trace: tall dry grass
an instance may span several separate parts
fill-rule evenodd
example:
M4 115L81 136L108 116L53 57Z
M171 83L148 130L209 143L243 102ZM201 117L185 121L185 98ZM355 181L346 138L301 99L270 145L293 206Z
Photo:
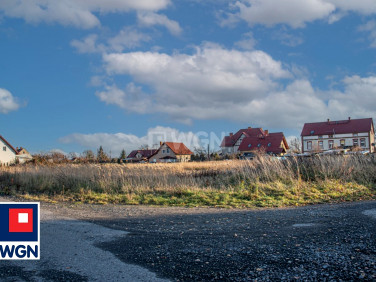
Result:
M330 180L339 180L343 182L351 182L374 187L376 182L376 159L374 155L365 156L357 155L349 156L320 156L308 158L291 158L284 160L259 156L252 161L237 160L195 163L149 164L100 164L29 165L0 168L0 190L3 194L12 192L37 194L42 193L49 194L82 193L86 191L91 191L99 193L129 193L145 191L172 191L188 189L193 190L211 190L234 191L242 187L262 183L280 182L288 185L294 182L314 182Z

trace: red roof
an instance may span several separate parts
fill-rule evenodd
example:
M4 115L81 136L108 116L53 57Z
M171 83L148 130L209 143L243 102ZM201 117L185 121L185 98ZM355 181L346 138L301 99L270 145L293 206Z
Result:
M152 149L150 150L135 150L131 152L128 156L128 158L136 158L136 156L139 152L142 156L141 158L148 158L152 155L157 151L156 149Z
M245 137L239 147L239 151L245 152L244 151L264 150L268 153L279 154L284 153L285 149L280 147L282 142L283 142L287 150L289 148L283 133L281 132L277 132L279 133L271 133L266 136L262 137Z
M302 131L300 136L323 135L344 134L349 133L353 133L370 132L373 127L373 123L372 118L366 118L362 119L352 119L336 121L331 121L311 123L305 123Z
M177 155L193 155L193 153L182 143L170 142L166 142L163 144L165 144Z
M9 147L13 150L15 154L18 154L18 152L5 138L0 135L0 139Z
M232 135L228 136L225 136L221 144L221 147L231 147L235 145L235 144L242 134L243 134L247 137L257 137L261 135L265 135L265 133L263 129L261 128L249 128L245 129L241 129L236 133Z

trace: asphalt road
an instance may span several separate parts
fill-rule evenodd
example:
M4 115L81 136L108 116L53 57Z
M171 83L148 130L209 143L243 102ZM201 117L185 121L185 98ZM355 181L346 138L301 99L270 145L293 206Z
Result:
M160 278L179 281L197 281L220 280L232 281L267 280L353 280L376 281L376 201L366 202L311 206L298 208L261 210L235 210L196 208L160 208L156 207L42 204L43 217L41 227L41 262L0 262L0 279L8 281L138 281L153 281Z

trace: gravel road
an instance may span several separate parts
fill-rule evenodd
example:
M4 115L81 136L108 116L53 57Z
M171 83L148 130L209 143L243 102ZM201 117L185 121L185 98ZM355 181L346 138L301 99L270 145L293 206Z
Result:
M41 225L41 263L29 262L2 262L0 268L0 278L6 278L10 281L27 281L26 277L32 277L31 281L44 281L57 280L81 281L102 280L104 276L107 281L132 280L153 281L161 278L178 281L192 281L225 280L229 281L270 280L353 280L376 281L376 201L328 205L321 205L284 209L240 210L205 208L170 208L137 206L48 204L42 203L41 207L46 216ZM57 235L61 230L65 230L62 235ZM72 250L66 250L68 244Z

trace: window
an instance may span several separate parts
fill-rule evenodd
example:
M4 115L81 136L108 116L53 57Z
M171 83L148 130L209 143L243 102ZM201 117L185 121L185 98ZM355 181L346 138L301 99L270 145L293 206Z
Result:
M366 147L366 143L365 138L361 138L360 141L360 146L362 147Z
M3 151L6 151L6 146L4 146L3 149Z
M307 150L312 150L312 141L308 141L307 144Z
M328 138L333 138L333 135L328 135Z
M345 139L341 139L340 142L340 146L343 147L345 146Z
M318 138L321 138L319 139L323 138L323 135L319 135Z
M320 151L321 150L325 149L324 148L323 143L323 141L319 141L318 143Z
M353 136L358 136L358 133L353 133Z
M329 149L333 149L334 147L334 140L330 140L328 141Z
M165 154L165 150L162 150L162 153Z
M358 139L353 139L353 144L354 148L356 146L358 146Z
M166 150L167 153L170 153L170 149L168 147Z
M248 148L251 148L251 144L248 144Z

